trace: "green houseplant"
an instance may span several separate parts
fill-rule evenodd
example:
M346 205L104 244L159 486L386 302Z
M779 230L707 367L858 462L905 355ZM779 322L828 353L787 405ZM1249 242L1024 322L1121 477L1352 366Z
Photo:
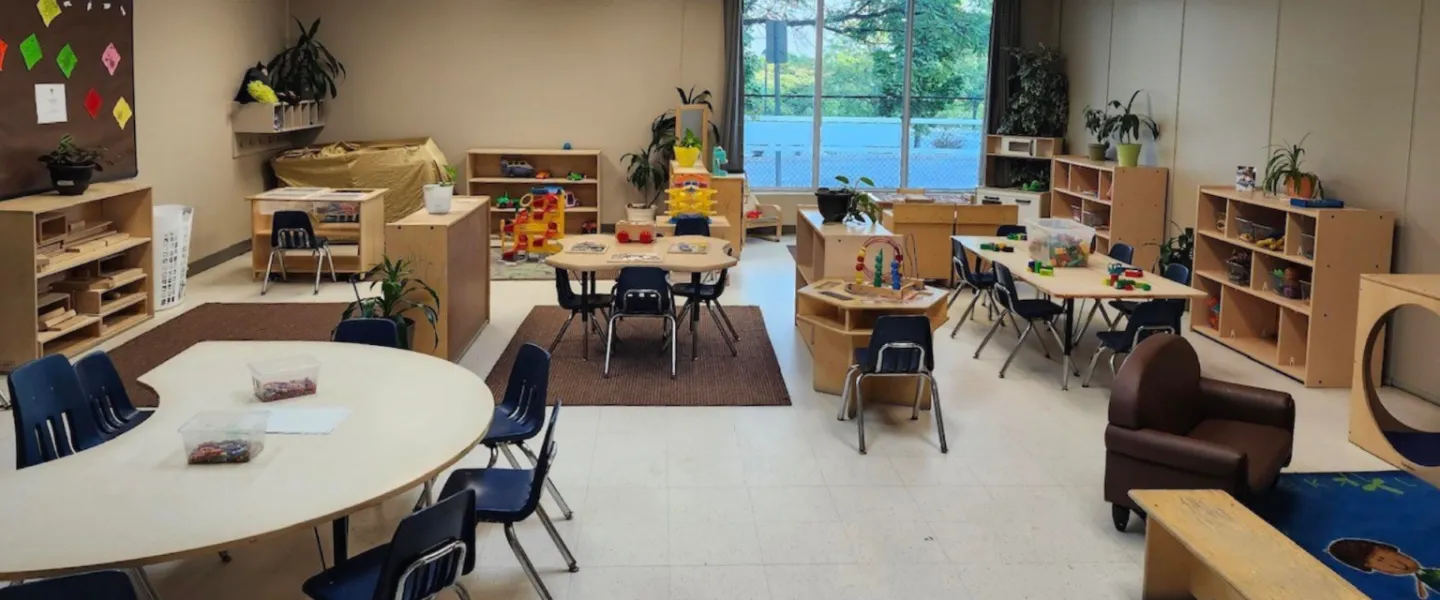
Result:
M699 158L701 147L701 142L699 138L692 130L687 128L682 137L675 145L674 151L677 163L683 167L689 167L694 166Z
M342 320L354 317L363 318L381 318L395 321L400 332L400 339L406 349L413 349L415 320L405 315L414 310L419 310L431 327L438 346L438 308L440 304L437 293L422 280L411 277L413 270L410 263L404 260L393 260L386 254L382 261L363 275L353 276L350 280L355 291L356 301L349 304L342 313ZM380 285L380 295L366 298L360 295L359 282L370 280L369 290L373 292ZM434 304L409 299L422 293L427 296Z
M39 160L47 165L55 189L59 195L81 195L87 190L95 171L102 171L106 153L103 147L89 147L77 145L71 135L64 135L55 149L44 155L40 156Z
M823 222L830 223L848 221L860 221L863 216L878 224L880 216L880 208L869 194L858 189L858 184L873 187L874 183L870 178L861 176L853 181L845 176L836 176L835 180L841 184L838 188L820 188L816 191L817 201Z
M641 195L640 201L627 203L627 220L634 222L647 222L654 221L655 203L668 184L668 168L657 145L653 144L641 148L636 152L628 153L622 156L628 173L627 180Z
M1091 160L1104 161L1108 149L1112 123L1111 119L1104 110L1087 106L1084 113L1086 131L1090 133L1094 140L1087 147L1087 155Z
M1117 158L1120 166L1132 167L1137 166L1141 147L1141 128L1149 129L1153 139L1158 139L1159 135L1158 125L1150 116L1133 113L1133 104L1141 90L1137 90L1132 95L1128 102L1123 105L1117 101L1111 101L1109 106L1120 112L1109 117L1110 126L1109 131L1118 135Z
M1017 68L1011 84L1012 89L1007 112L997 131L1002 134L1041 137L1064 137L1068 122L1068 78L1065 72L1064 58L1057 50L1042 45L1037 49L1011 48L1010 53L1016 62Z
M279 92L291 94L300 99L322 100L327 96L334 98L338 95L336 80L346 76L346 69L316 37L321 21L318 17L308 29L296 18L295 22L300 33L293 46L287 47L268 62L267 67L272 79L272 86Z
M1283 188L1284 193L1292 197L1307 198L1320 198L1324 196L1323 184L1317 174L1304 171L1301 166L1305 150L1302 146L1308 137L1308 133L1298 144L1274 146L1267 164L1262 188L1271 193L1279 194Z
M1179 264L1192 269L1195 244L1195 228L1182 228L1178 235L1168 238L1162 243L1157 245L1159 249L1159 256L1157 260L1157 271L1163 272L1169 264ZM1180 228L1172 222L1172 227Z

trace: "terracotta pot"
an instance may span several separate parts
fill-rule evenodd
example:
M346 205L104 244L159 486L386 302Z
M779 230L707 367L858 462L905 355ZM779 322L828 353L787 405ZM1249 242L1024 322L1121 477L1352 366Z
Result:
M1297 186L1297 180L1293 178L1287 177L1286 182L1286 193L1292 197L1309 199L1314 197L1315 191L1314 180L1310 178L1304 178L1300 179Z

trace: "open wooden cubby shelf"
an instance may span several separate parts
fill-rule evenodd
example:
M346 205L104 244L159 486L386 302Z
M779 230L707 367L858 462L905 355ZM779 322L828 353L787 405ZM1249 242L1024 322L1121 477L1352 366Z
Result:
M598 224L615 221L604 210L600 175L601 154L599 150L565 149L473 149L468 152L466 170L467 195L491 197L491 235L498 235L501 220L513 220L517 211L514 207L502 208L496 202L503 196L518 200L538 186L558 186L575 195L578 207L566 207L565 234L578 236L585 222L592 221ZM506 177L501 168L501 159L516 159L525 161L537 171L549 171L550 178L530 177L526 178ZM573 171L584 176L577 180L569 180L565 177Z
M1256 192L1241 192L1219 186L1200 188L1197 206L1193 287L1206 292L1210 300L1197 302L1192 308L1191 329L1312 387L1342 387L1350 385L1355 325L1354 321L1360 273L1389 273L1394 222L1393 214L1385 211L1307 209L1291 206L1288 198ZM1212 318L1210 307L1219 302L1218 322ZM1264 240L1282 237L1284 243L1260 245Z
M1076 156L1057 156L1052 163L1050 209L1051 218L1068 218L1096 228L1096 252L1108 254L1112 244L1124 242L1135 249L1134 264L1149 269L1159 256L1157 246L1164 238L1166 189L1168 185L1168 170L1157 167L1120 167L1115 162L1095 161Z

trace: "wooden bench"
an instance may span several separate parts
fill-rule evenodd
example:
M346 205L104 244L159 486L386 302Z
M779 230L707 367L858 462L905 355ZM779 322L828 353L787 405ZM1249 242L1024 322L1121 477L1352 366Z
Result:
M1142 597L1148 600L1190 599L1314 600L1367 599L1365 595L1224 492L1213 490L1135 490L1129 494L1148 515Z

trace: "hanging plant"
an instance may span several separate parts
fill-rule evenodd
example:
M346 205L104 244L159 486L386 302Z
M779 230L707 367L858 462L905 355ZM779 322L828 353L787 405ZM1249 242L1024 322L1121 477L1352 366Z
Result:
M338 96L337 79L343 79L347 74L345 66L333 56L323 43L318 41L317 34L321 21L318 17L308 29L297 18L295 21L300 34L294 45L283 50L268 63L267 67L272 77L272 87L279 92L292 94L300 99L323 100L327 95L332 98Z

